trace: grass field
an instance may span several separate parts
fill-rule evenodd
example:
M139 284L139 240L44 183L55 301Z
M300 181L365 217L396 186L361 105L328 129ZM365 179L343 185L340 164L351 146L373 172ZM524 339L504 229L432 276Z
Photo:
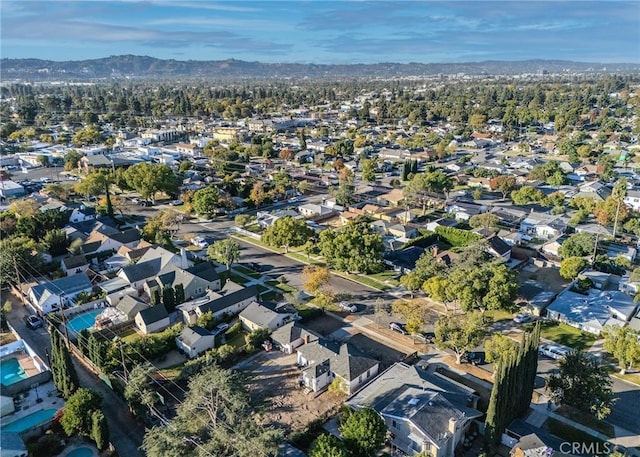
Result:
M598 337L595 335L583 332L578 329L562 323L544 322L541 327L541 337L574 349L581 350L585 350L591 347ZM531 324L525 327L530 330L534 327Z
M603 441L591 435L580 430L578 430L558 420L552 418L548 418L543 425L550 433L567 442L575 442L588 444L593 443L603 444Z

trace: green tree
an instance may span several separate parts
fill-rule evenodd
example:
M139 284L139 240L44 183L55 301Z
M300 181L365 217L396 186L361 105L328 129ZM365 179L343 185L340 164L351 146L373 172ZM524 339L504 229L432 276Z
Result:
M373 159L366 159L361 162L362 176L362 180L369 182L374 182L376 177L375 172L376 164Z
M53 381L57 389L61 394L63 398L68 399L79 388L79 380L68 349L65 341L60 334L59 331L54 329L51 333L51 368Z
M628 326L622 327L607 326L603 329L604 343L604 349L608 352L617 360L619 365L621 374L625 374L626 370L631 368L635 365L640 362L640 334Z
M400 284L405 287L406 290L410 292L412 299L414 296L415 292L421 288L424 282L423 278L418 274L414 272L410 272L404 275L400 279Z
M503 199L507 197L516 187L516 181L515 177L509 176L500 175L490 180L491 187L501 192Z
M64 412L60 422L66 434L72 436L77 434L85 436L91 436L92 426L92 412L100 410L101 404L101 397L98 393L86 388L80 388L66 400Z
M595 236L588 233L574 233L567 238L562 244L559 250L560 257L564 259L570 257L581 257L593 254L595 246Z
M265 231L262 237L262 241L273 247L284 247L286 253L290 247L298 247L304 245L313 232L307 225L305 221L301 219L297 219L290 216L286 216L276 220L274 224Z
M239 214L235 216L234 221L236 226L240 226L243 229L247 227L252 220L251 216L247 214Z
M423 214L426 213L426 209L428 204L437 198L438 194L446 193L453 188L453 181L441 171L436 171L416 174L407 184L404 189L404 196L409 201L422 206Z
M514 354L518 348L518 343L512 339L504 335L496 333L491 336L491 338L485 341L486 361L495 365L502 363L507 357Z
M139 193L145 199L149 199L155 202L155 197L158 192L163 192L168 195L177 195L180 180L171 168L163 164L151 164L144 162L135 165L127 169L125 173L125 178L128 185Z
M375 410L368 408L364 408L351 413L347 418L340 426L340 431L346 447L349 451L351 456L356 457L366 457L375 455L382 448L387 432L386 426L383 419L379 416Z
M55 229L47 232L43 239L44 244L51 255L54 256L60 255L66 253L70 242L65 231L60 229Z
M149 363L142 363L134 366L129 372L124 392L124 397L132 411L139 415L143 414L149 408L155 405L159 399L152 386L151 377L157 370Z
M610 414L612 405L615 400L611 387L612 383L606 368L582 351L572 351L559 360L559 372L553 374L548 378L547 385L550 391L551 400L558 404L565 404L585 412L592 414L601 420Z
M343 442L331 434L323 433L312 443L309 454L309 457L349 457L349 454Z
M162 302L168 312L170 313L174 311L176 303L175 302L175 293L174 288L168 285L162 289Z
M196 455L200 456L211 455L247 457L270 457L277 454L277 447L282 438L281 431L258 424L250 412L249 395L239 372L225 369L213 365L205 367L199 374L192 377L184 400L177 410L177 414L170 422L168 426L155 427L147 431L142 447L148 457ZM192 440L184 440L184 436L197 438L197 443Z
M482 213L484 214L473 215L469 220L469 225L473 228L482 228L488 230L495 230L499 222L499 218L495 215L491 213Z
M445 263L438 260L434 255L433 250L429 249L424 252L418 259L415 265L414 272L424 280L425 280L443 273L447 268Z
M519 189L511 192L511 198L514 204L519 205L524 205L532 203L541 202L545 197L542 191L531 186L524 186Z
M12 284L16 285L25 279L22 272L27 271L39 271L42 267L42 255L37 242L33 239L21 236L14 236L0 241L0 272L0 283L5 284Z
M90 125L76 132L73 137L72 142L74 146L78 147L85 146L98 143L101 138L100 132L95 125Z
M215 213L218 207L220 196L219 198L219 193L215 186L211 185L205 188L197 190L193 195L192 204L194 210L197 214L212 217Z
M309 294L315 295L322 291L329 282L330 278L330 272L328 268L312 265L308 265L304 267L302 272L304 280L304 288Z
M71 150L65 154L64 159L64 169L67 171L71 171L77 169L80 159L85 155L80 152L76 150Z
M443 316L438 319L435 324L435 344L440 349L450 349L456 354L456 363L460 364L463 356L482 342L486 333L486 326L484 317L479 313L471 313L464 316Z
M96 447L100 450L104 450L107 446L109 442L109 430L107 421L105 416L102 411L96 410L91 414L91 418L92 424L90 438L96 443Z
M383 270L382 255L384 249L381 236L371 228L366 219L356 219L337 230L326 230L320 233L319 247L322 255L330 266L340 271L368 273L374 273Z
M568 257L561 262L559 273L563 278L568 279L574 279L588 266L589 262L585 259L581 257Z
M175 285L174 290L175 300L176 306L185 302L185 292L183 284L180 283Z
M231 265L239 260L240 256L240 245L236 240L229 238L217 241L208 247L207 252L208 257L225 265L228 271L230 271Z

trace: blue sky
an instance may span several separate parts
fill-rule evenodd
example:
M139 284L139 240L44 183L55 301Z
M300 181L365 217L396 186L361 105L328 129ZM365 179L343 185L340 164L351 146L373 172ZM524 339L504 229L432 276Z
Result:
M233 58L252 61L318 63L433 62L461 62L491 60L562 59L591 62L640 62L640 1L544 1L530 0L508 1L336 1L258 1L160 0L132 1L2 0L0 4L2 57L60 60L78 60L125 54L143 55L181 60L219 60Z

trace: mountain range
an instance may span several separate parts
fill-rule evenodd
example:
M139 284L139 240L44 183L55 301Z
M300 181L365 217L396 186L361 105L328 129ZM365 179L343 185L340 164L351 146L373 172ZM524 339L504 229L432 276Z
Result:
M182 61L170 59L161 59L145 56L123 55L96 59L73 61L57 61L34 59L0 59L0 77L5 81L81 81L123 79L230 79L311 78L315 79L358 78L423 77L442 74L447 75L463 74L470 75L504 75L558 73L627 73L640 71L640 64L625 63L607 64L578 62L558 60L491 61L458 63L409 63L339 64L263 63L231 59L219 61Z

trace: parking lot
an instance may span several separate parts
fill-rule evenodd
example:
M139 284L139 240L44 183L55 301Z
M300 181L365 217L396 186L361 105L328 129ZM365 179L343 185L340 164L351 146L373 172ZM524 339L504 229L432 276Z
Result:
M313 392L307 393L306 389L300 387L298 381L302 371L296 366L297 354L288 355L278 351L260 352L258 356L243 364L240 370L247 376L249 389L259 417L267 424L283 428L288 431L302 429L312 421L325 416L328 412L338 408L344 399L343 395L330 393L326 391L315 398Z

